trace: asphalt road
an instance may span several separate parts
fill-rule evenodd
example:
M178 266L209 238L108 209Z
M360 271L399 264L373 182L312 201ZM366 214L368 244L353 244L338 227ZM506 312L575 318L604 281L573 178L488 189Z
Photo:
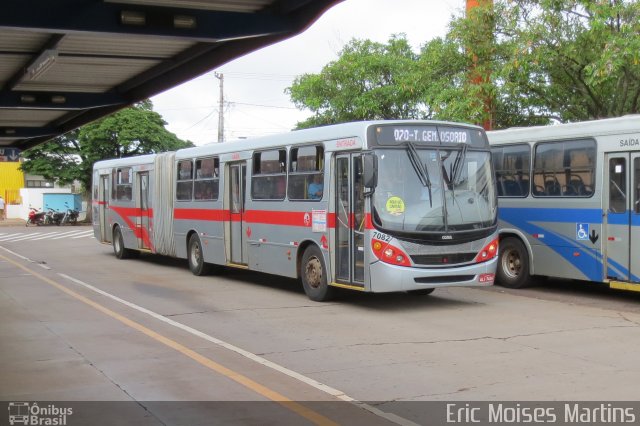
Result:
M275 415L292 416L287 423L341 423L360 424L403 423L403 413L389 405L389 401L602 401L637 400L640 380L640 296L590 284L541 280L535 288L517 291L495 287L482 289L460 288L441 289L426 297L403 294L367 294L345 291L332 303L316 303L307 299L298 281L232 269L218 276L194 277L184 261L146 254L135 260L116 260L110 246L100 244L87 234L88 229L3 227L0 236L0 401L135 401L130 417L138 424L174 424L170 414L143 401L273 401L280 408ZM243 410L235 410L224 423L251 424ZM327 411L310 404L343 401ZM269 410L262 409L259 424L265 423Z

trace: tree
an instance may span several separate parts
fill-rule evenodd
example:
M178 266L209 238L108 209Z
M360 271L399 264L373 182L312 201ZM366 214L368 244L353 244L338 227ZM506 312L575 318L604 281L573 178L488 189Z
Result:
M374 118L423 118L480 123L490 118L495 128L587 120L638 113L640 106L640 0L494 0L494 4L476 8L467 16L453 18L446 37L433 39L423 45L419 54L414 54L403 36L392 37L387 45L353 39L342 51L338 60L330 63L318 74L307 74L298 78L288 90L292 100L298 107L310 109L315 114L298 127Z
M94 162L109 158L117 158L175 150L194 145L190 142L181 140L174 134L165 129L166 123L159 114L153 111L151 101L147 100L113 114L107 117L82 127L22 153L25 160L21 167L25 172L42 176L49 180L54 180L62 184L69 184L76 180L80 181L85 190L91 187L92 171Z
M496 59L495 79L505 97L523 100L524 105L537 110L539 115L563 122L611 117L640 112L640 7L638 0L518 0L499 3L495 12L497 41L504 56Z
M417 57L404 36L392 36L386 45L368 40L352 40L341 51L338 59L326 65L319 74L306 74L297 78L287 90L296 107L309 109L315 114L305 121L298 123L298 128L358 120L401 118L420 118L429 114L414 87L412 80L416 78L416 61Z

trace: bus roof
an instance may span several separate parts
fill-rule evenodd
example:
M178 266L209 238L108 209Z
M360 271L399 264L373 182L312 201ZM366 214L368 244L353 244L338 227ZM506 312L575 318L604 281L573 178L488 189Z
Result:
M157 154L147 154L138 156L103 160L99 161L94 164L94 169L98 168L119 167L133 166L137 165L153 163L153 162Z
M611 134L620 134L636 132L640 132L640 115L629 115L621 117L572 123L543 126L513 128L502 130L488 131L487 135L491 144L511 143L520 142L529 142L554 139L561 139L578 137L597 136Z

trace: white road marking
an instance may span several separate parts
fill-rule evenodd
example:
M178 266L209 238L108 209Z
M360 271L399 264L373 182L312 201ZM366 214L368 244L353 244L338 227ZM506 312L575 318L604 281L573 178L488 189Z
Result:
M150 310L133 303L120 298L82 281L65 274L58 273L59 276L76 284L154 318L167 324L182 330L240 355L261 365L279 372L343 401L353 404L375 415L402 426L418 426L416 423L392 413L385 412L373 406L355 399L349 396L343 392L290 369L268 360L253 353L216 338L196 329L168 318ZM26 257L0 246L0 248L9 253L28 262L37 263ZM45 270L50 268L40 264Z
M385 412L375 407L355 399L349 396L343 392L290 369L268 360L255 354L176 321L133 303L120 298L82 281L62 273L58 273L59 276L94 292L109 298L115 301L177 328L238 354L259 364L272 369L286 375L310 386L343 401L351 403L382 418L399 425L408 426L418 426L414 422L391 413Z

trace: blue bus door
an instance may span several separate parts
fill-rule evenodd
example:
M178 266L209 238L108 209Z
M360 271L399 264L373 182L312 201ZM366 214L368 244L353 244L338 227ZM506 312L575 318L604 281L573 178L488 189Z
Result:
M638 216L633 212L631 198L635 191L631 191L630 184L631 180L630 165L631 153L610 153L605 155L605 163L603 197L604 211L604 242L603 264L606 278L619 281L630 281L632 242L631 221L633 216ZM639 244L635 241L634 245Z
M631 277L634 282L640 282L640 153L635 153L631 154L632 170L631 180L632 184L632 199L631 224L630 251Z

